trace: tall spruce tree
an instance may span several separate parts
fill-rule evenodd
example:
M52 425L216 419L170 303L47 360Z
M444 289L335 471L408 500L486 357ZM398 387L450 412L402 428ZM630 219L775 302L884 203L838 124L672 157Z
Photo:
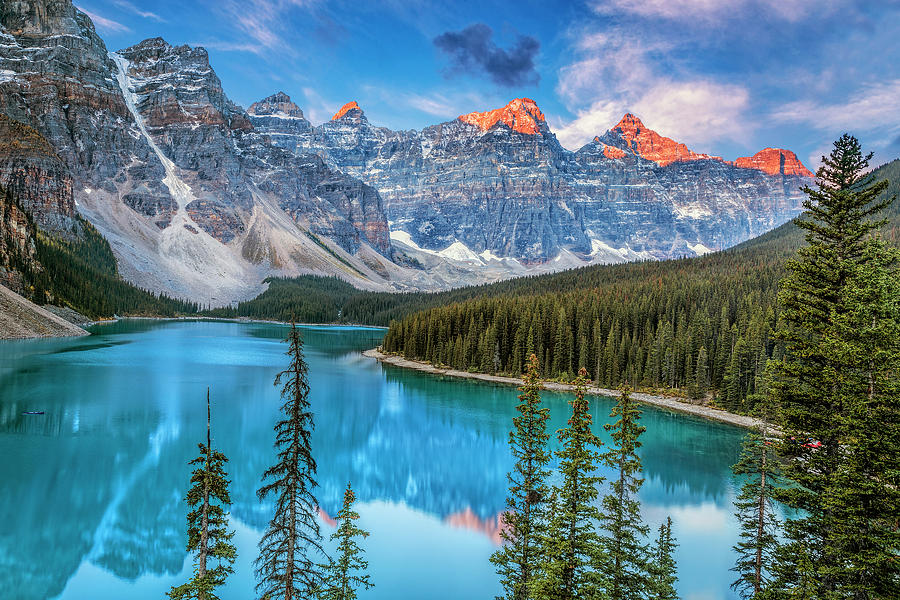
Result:
M206 444L199 444L200 456L188 463L196 466L191 477L192 486L184 499L191 508L187 517L188 529L187 551L195 554L194 574L191 580L179 586L173 586L167 594L172 600L218 600L214 589L223 585L228 575L233 572L232 566L236 558L236 548L230 541L235 533L228 530L228 514L225 508L230 505L229 482L224 466L228 459L219 451L211 448L211 414L209 392L207 389L207 429ZM216 562L216 567L211 565L212 560Z
M526 600L533 597L533 587L545 557L542 552L549 492L546 480L549 474L548 465L550 458L546 425L549 418L549 409L541 406L540 391L542 387L537 356L531 354L517 408L519 415L513 418L514 429L509 434L509 445L515 461L513 471L508 474L509 490L507 509L502 516L504 527L500 533L505 544L491 556L491 562L495 565L503 587L505 600Z
M645 428L639 424L641 412L631 397L629 392L624 386L610 416L619 418L615 423L604 425L605 429L611 432L612 443L603 454L604 465L613 469L615 476L611 481L610 491L602 499L600 550L594 561L596 571L601 574L603 591L610 600L631 600L641 597L648 585L648 548L644 540L650 529L641 521L640 504L636 497L643 482L640 476L642 465L636 450L642 445L639 439Z
M308 369L304 359L302 338L293 322L286 340L288 344L289 367L276 376L275 385L282 384L282 412L285 417L274 426L277 462L263 473L263 484L256 494L261 501L274 496L274 515L259 543L260 554L256 560L257 592L270 600L293 600L310 597L321 588L322 576L317 559L325 558L318 519L318 504L314 492L316 485L316 462L312 454L311 437L314 427L314 419L309 400Z
M836 385L849 407L842 440L843 457L827 500L835 512L836 529L830 533L828 540L835 553L843 559L833 574L837 594L841 597L860 599L900 598L900 304L900 275L897 270L900 253L880 240L872 238L864 249L863 260L847 284L845 297L846 311L832 316L836 334L825 340L833 356L850 367Z
M551 509L546 533L542 541L544 556L541 575L537 583L535 597L550 600L570 600L595 597L598 583L591 564L600 551L597 530L600 514L595 502L598 495L598 487L605 479L595 473L601 458L599 449L603 442L591 431L592 419L586 398L587 372L582 366L575 381L575 398L571 401L572 411L567 426L556 433L563 447L555 453L560 462L561 483L553 487Z
M331 536L330 540L338 542L336 550L338 557L322 567L325 573L322 591L317 596L322 600L356 600L358 588L369 589L374 586L367 571L368 563L364 557L364 551L357 540L367 538L370 534L354 523L359 519L359 514L354 511L353 506L356 498L349 482L344 494L343 506L337 516L338 528Z
M653 555L649 571L650 576L647 596L649 600L677 600L677 592L674 587L677 580L677 568L674 556L674 552L678 545L672 532L672 522L671 517L667 517L666 521L660 525L657 539L653 551Z
M782 412L784 475L795 483L776 490L778 499L799 513L784 524L785 542L778 552L777 588L792 597L838 598L851 597L873 597L871 584L859 582L862 565L897 563L896 547L860 548L846 543L860 532L847 527L863 527L860 522L847 521L848 486L855 470L872 470L873 465L848 465L855 455L864 462L876 459L865 449L874 445L866 438L879 435L876 430L860 431L868 411L866 390L857 386L867 350L851 343L840 351L850 332L840 326L839 319L866 311L848 293L870 260L865 253L872 233L884 223L875 218L892 200L880 197L888 182L875 182L866 174L871 154L864 155L857 139L846 134L837 141L817 173L817 189L805 188L807 217L797 220L797 225L806 231L806 246L800 249L798 259L791 261L779 297L782 308L781 325L777 333L785 352L773 390ZM891 514L880 514L876 505L860 510L869 514L863 520L869 524ZM890 412L890 393L876 395L880 404ZM890 485L891 475L881 474L872 485ZM888 385L883 377L875 387Z
M732 467L735 475L746 478L735 501L736 517L740 526L740 538L734 549L738 556L733 570L739 575L731 586L746 600L761 600L769 590L772 566L778 544L777 534L779 525L772 496L774 488L777 484L778 464L774 436L769 432L768 420L772 416L764 412L762 421L758 428L750 431L744 441L739 462Z

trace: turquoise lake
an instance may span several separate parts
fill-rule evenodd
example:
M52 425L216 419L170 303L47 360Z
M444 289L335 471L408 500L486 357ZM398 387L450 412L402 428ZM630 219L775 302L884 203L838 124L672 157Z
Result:
M184 582L192 571L186 551L184 496L198 442L205 440L205 389L211 388L213 443L228 456L232 499L231 515L239 557L222 599L255 599L251 562L271 507L255 500L261 472L273 461L273 428L281 401L273 376L287 364L284 325L197 321L125 321L94 327L92 337L0 342L0 591L8 599L161 599L172 585ZM375 588L359 594L361 599L491 599L500 591L489 556L496 548L498 515L504 508L510 457L506 441L518 394L514 387L439 377L383 365L360 354L379 343L383 329L303 327L316 424L312 445L317 461L324 535L334 531L329 518L338 511L348 480L357 492L361 526L372 533L365 543ZM737 529L732 506L736 485L729 468L738 458L743 430L645 406L642 457L646 480L640 496L645 520L654 528L670 514L678 541L678 590L685 600L736 599L730 587ZM568 416L567 395L546 392L554 432ZM601 424L609 421L610 399L591 399L597 434L608 441ZM45 415L21 415L37 409Z

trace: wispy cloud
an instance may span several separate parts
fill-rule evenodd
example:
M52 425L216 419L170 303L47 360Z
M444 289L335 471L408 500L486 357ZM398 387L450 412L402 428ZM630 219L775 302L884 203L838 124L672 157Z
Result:
M687 74L680 80L661 67L655 57L671 52L673 48L669 42L640 39L617 30L601 31L585 30L576 35L573 45L582 58L561 69L557 91L570 110L577 115L575 119L562 125L556 133L561 143L570 148L577 148L615 124L625 112L634 112L648 126L662 134L686 143L698 151L711 152L711 143L722 140L734 140L746 137L753 127L745 116L750 104L750 91L741 85L719 82L709 77Z
M263 48L257 44L241 42L232 42L216 40L188 43L192 46L201 46L211 50L216 50L226 52L247 52L259 55L263 54Z
M316 4L316 0L226 0L216 4L226 15L239 31L263 49L278 52L283 55L296 56L296 48L285 40L285 34L291 30L290 13L295 10L312 8Z
M642 17L682 21L709 25L721 20L734 18L752 13L758 18L776 18L794 22L800 21L805 18L813 11L820 13L833 11L849 3L849 0L599 0L593 3L593 7L596 12L603 15L630 14Z
M167 22L157 14L153 12L145 10L137 6L128 0L112 0L112 3L119 8L128 12L130 12L138 16L156 21L162 23Z
M374 85L365 85L361 89L365 96L380 104L389 103L394 107L401 107L405 109L411 109L444 120L452 120L460 115L479 110L492 106L489 100L480 94L469 91L453 91L448 93L434 92L429 93L405 92Z
M895 157L900 143L900 78L874 82L863 85L843 102L822 102L819 98L798 100L787 104L773 111L772 120L786 124L803 124L832 137L848 132L859 137L864 136L878 154L878 160L886 160ZM814 150L809 157L811 164L819 164L821 155L830 151L830 147L824 146Z
M88 16L92 21L97 29L111 33L122 33L131 32L130 28L123 24L108 18L102 16L94 12L88 10L80 6L76 5L76 8Z
M775 110L772 115L777 121L789 123L805 123L817 129L832 131L844 130L849 131L859 130L864 131L880 130L892 139L900 130L900 78L887 81L880 81L864 85L844 102L829 103L816 99L801 100L789 103Z
M300 106L304 112L307 119L316 124L322 123L329 120L342 104L322 97L318 91L311 87L303 87L302 91L306 101L304 106ZM365 109L365 105L361 108Z

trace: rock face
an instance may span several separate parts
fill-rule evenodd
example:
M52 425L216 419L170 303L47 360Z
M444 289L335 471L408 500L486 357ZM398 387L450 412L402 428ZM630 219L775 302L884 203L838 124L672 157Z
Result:
M39 268L36 256L35 239L35 227L25 210L15 199L14 195L8 193L4 190L0 190L0 285L19 293L25 293L26 280L23 276L23 270Z
M15 121L31 126L43 135L70 171L75 189L102 190L122 197L129 205L163 224L170 218L175 203L161 181L165 173L144 140L133 134L132 120L114 76L115 66L108 56L104 43L97 35L89 18L64 0L33 2L5 2L0 12L0 111ZM46 220L36 213L36 221Z
M541 132L540 123L544 122L545 118L534 101L528 98L514 99L505 107L485 112L475 112L459 116L460 121L476 126L483 131L487 131L500 122L512 130L521 133L533 135Z
M145 288L217 304L254 295L267 275L331 274L374 289L443 287L602 262L698 254L732 245L782 223L800 212L800 186L810 174L791 152L771 148L732 163L696 152L651 130L632 114L575 153L561 147L534 100L522 97L494 110L472 113L417 131L397 131L372 125L356 101L346 104L327 122L314 127L285 93L279 92L244 109L228 99L204 49L152 39L110 54L87 17L66 0L40 0L0 4L0 153L0 184L13 189L39 228L61 235L77 235L76 208L110 240L124 277Z
M15 121L0 113L0 186L16 198L24 210L32 216L43 230L65 237L77 235L79 231L73 195L72 180L67 167L47 140L31 127Z
M641 120L631 113L627 113L617 124L604 135L602 141L612 146L631 153L656 163L660 166L665 166L678 161L714 159L722 160L716 157L705 154L699 154L692 151L684 144L663 136L652 130L645 127Z
M406 249L460 259L476 270L504 258L532 268L541 265L575 266L593 261L612 262L640 258L663 258L699 254L733 245L787 221L800 212L802 172L789 169L771 173L759 167L739 168L716 157L691 152L687 147L644 127L637 117L627 114L617 125L574 154L560 145L534 101L521 97L498 109L464 115L455 120L416 131L396 131L372 125L355 102L344 106L332 120L317 127L288 118L274 119L250 115L255 127L266 130L278 145L299 153L318 153L332 166L358 177L381 191L394 239Z
M0 12L0 121L0 183L13 187L40 228L62 235L70 231L76 207L110 240L125 277L143 287L208 302L245 298L260 292L266 275L313 273L339 275L366 287L384 288L406 271L390 261L393 251L380 195L373 188L326 165L321 158L282 150L265 134L254 131L248 113L227 98L204 49L170 45L160 38L152 38L116 54L108 53L89 19L66 0L3 3ZM300 123L305 121L299 109L274 96L268 106L255 105L258 114L284 114ZM28 141L29 127L46 139L45 147Z
M783 175L807 177L814 177L813 173L802 164L793 151L776 148L767 148L749 157L740 157L733 162L735 166L759 170L774 176Z

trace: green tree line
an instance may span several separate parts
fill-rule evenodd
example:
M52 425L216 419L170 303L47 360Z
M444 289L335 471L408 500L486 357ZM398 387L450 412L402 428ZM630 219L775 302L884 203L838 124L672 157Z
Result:
M517 376L524 371L526 357L535 352L548 378L571 380L578 368L585 367L593 381L610 389L626 382L638 387L664 390L697 398L714 395L717 403L731 411L752 413L759 398L767 360L779 357L779 346L774 337L782 311L776 300L787 260L804 240L795 223L791 223L737 248L700 258L581 269L543 277L496 284L497 288L520 292L496 293L494 288L479 297L426 309L392 322L383 344L385 351L458 369ZM879 190L881 199L894 196L900 176L900 160L874 171L876 182L891 176L891 184ZM889 207L885 236L897 241L897 203Z

